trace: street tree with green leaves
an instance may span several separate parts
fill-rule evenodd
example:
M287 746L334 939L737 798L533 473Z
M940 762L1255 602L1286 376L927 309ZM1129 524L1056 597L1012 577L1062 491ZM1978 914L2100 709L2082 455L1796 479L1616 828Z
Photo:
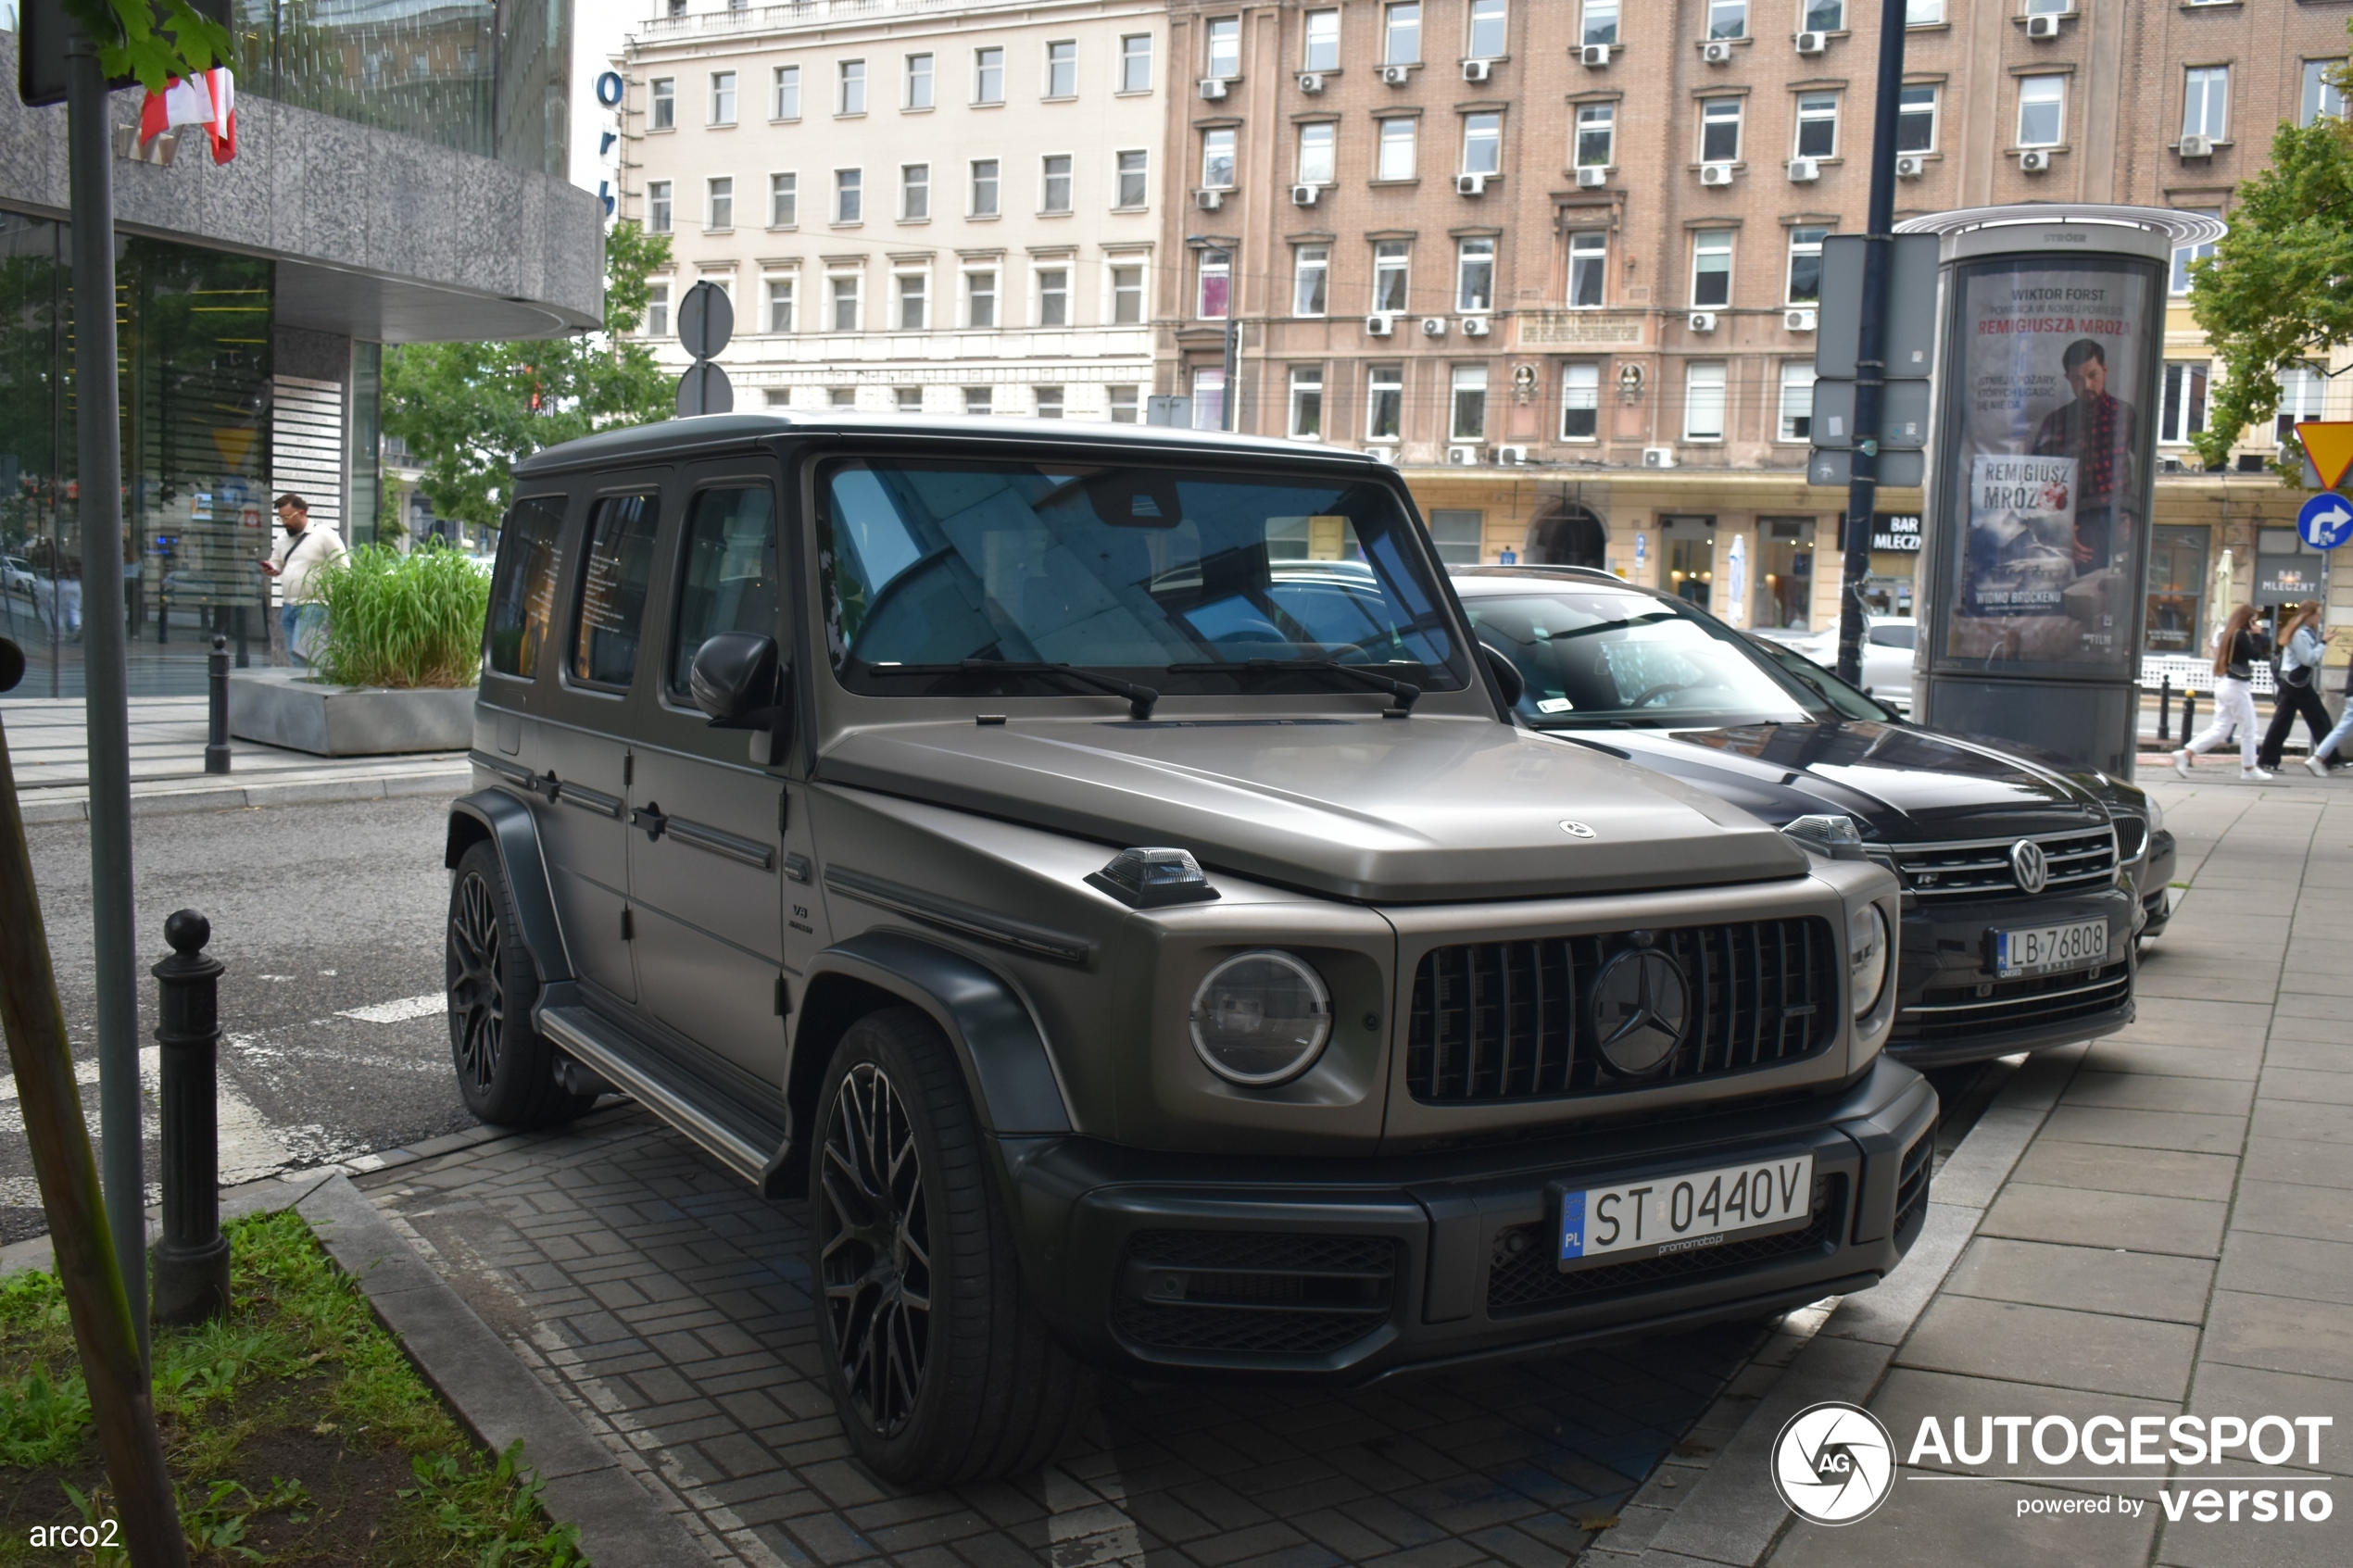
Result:
M625 221L610 227L606 240L605 329L602 332L550 340L408 345L388 350L384 358L382 427L406 443L424 471L422 485L439 517L496 528L512 498L512 465L539 449L603 430L659 420L673 411L673 387L646 342L622 336L642 320L649 299L648 275L669 258L669 241Z
M2192 438L2199 457L2210 468L2221 469L2246 427L2269 423L2277 414L2284 370L2326 359L2331 351L2353 342L2353 120L2322 115L2305 127L2282 122L2273 135L2270 169L2240 185L2229 229L2211 257L2192 263L2191 307L2220 359L2205 430ZM2333 78L2341 92L2353 87L2353 70L2340 69ZM2296 478L2301 466L2280 465L2285 477Z
M64 9L98 45L101 69L109 80L132 76L149 91L161 93L171 76L188 77L233 60L233 43L226 29L194 9L187 0L60 0Z

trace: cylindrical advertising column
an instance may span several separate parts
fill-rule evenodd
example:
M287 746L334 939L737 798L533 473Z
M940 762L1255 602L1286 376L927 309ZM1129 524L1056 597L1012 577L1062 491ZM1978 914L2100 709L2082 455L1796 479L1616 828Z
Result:
M2155 434L2169 269L2174 249L2218 240L2223 226L2207 216L2138 207L2040 205L1958 210L1906 221L1899 231L1941 235L1943 310L1920 579L1922 633L1916 656L1916 716L1928 726L2015 741L2129 779L2137 745L2139 644L2150 530Z

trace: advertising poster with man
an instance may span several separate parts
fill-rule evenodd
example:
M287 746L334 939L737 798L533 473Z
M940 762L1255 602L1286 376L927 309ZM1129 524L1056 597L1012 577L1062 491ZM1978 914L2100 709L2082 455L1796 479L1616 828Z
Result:
M2145 372L2140 345L2150 298L2150 280L2139 271L2100 266L1999 265L1971 270L1963 278L1961 448L1955 478L1967 485L1949 657L2105 667L2129 655L2133 532L2145 524L2140 411L2127 396Z

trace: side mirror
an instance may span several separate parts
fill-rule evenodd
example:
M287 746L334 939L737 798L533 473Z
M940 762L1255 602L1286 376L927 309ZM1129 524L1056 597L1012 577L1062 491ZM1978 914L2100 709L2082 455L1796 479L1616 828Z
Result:
M703 643L694 657L689 674L689 692L695 706L707 715L713 728L772 729L785 712L780 655L774 638L748 631L716 633Z
M1504 654L1481 642L1480 647L1507 707L1516 707L1525 693L1525 680L1516 665Z

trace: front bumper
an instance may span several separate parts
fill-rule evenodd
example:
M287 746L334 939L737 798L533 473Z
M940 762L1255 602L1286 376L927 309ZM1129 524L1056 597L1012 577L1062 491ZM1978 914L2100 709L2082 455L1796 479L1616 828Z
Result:
M2136 895L2128 884L2093 895L2036 898L1974 898L1946 903L1911 900L1902 921L1898 1010L1885 1053L1916 1068L1932 1068L1984 1060L2109 1035L2132 1022L2134 935L2140 915ZM2108 964L2094 971L2001 980L1991 967L1990 933L1997 929L2056 924L2097 918L2109 922Z
M1135 1150L1089 1139L1004 1139L999 1145L1029 1291L1064 1341L1094 1362L1144 1375L1223 1374L1359 1385L1418 1366L1559 1349L1580 1342L1779 1311L1872 1286L1896 1266L1925 1222L1937 1101L1932 1089L1911 1070L1884 1059L1837 1094L1529 1141L1372 1160L1240 1160ZM1808 1227L1779 1236L1562 1274L1550 1261L1551 1184L1608 1185L1806 1152L1815 1157L1815 1203Z
M2170 885L2176 869L2177 852L2175 839L2169 830L2159 830L2151 835L2145 864L2140 869L2137 881L2145 919L2140 935L2151 938L2160 934L2170 921Z

